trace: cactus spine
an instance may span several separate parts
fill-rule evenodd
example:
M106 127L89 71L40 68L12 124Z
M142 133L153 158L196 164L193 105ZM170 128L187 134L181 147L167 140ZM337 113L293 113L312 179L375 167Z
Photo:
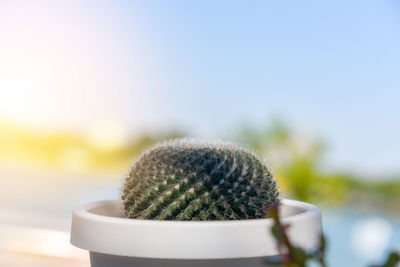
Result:
M278 192L276 183L270 171L254 152L240 146L228 143L214 142L207 142L190 139L178 139L159 144L148 150L135 162L124 184L122 196L126 215L131 218L170 220L224 220L266 218L266 209L273 203L278 201Z

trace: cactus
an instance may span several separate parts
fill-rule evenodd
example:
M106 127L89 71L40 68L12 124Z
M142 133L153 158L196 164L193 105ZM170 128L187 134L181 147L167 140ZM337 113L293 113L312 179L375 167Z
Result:
M273 203L278 202L278 192L276 183L270 171L255 153L238 145L228 143L200 141L192 139L177 139L158 144L146 151L134 164L124 184L122 195L125 213L129 218L171 220L227 220L265 218L268 207Z

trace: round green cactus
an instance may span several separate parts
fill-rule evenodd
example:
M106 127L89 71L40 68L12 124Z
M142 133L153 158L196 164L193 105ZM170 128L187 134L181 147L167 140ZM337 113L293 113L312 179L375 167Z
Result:
M265 218L267 208L273 203L277 202L279 194L275 180L267 167L254 152L235 144L216 142L208 142L189 139L178 139L159 144L146 151L134 164L124 184L122 196L126 215L131 218L170 220L227 220Z

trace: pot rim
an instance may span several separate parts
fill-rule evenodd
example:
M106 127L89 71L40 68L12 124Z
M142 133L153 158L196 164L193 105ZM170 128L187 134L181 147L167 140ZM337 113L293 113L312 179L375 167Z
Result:
M214 221L184 221L131 219L122 216L122 200L106 200L86 204L75 209L72 216L71 235L71 243L76 246L94 252L123 256L164 259L212 259L247 258L277 255L278 251L275 239L270 232L273 222L271 218L261 219ZM288 234L293 243L307 249L318 247L322 231L321 214L319 208L311 204L299 201L287 199L281 199L282 222L290 224Z

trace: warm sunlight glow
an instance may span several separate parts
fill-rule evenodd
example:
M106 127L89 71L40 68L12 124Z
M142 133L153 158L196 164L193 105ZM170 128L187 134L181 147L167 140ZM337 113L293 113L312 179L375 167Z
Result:
M142 92L141 79L145 74L141 67L141 76L132 74L142 58L146 58L145 51L141 50L139 57L133 52L122 52L119 32L112 32L114 20L104 21L101 13L85 12L85 6L78 2L69 4L60 2L34 3L25 3L21 6L15 2L10 2L0 6L0 119L26 125L53 130L56 128L77 130L82 133L88 131L92 121L99 120L99 114L114 116L121 116L119 94L132 93L136 96L125 99L134 108L130 110L134 114L140 110ZM112 126L111 132L95 138L96 142L106 146L113 145L106 142L103 136L119 136L117 143L121 142L121 134ZM135 122L141 118L130 116L129 121ZM119 62L122 57L127 59L126 63ZM133 41L140 38L136 36L132 36ZM135 51L130 44L129 51ZM77 14L78 9L81 13Z
M33 58L27 58L23 59L17 55L17 51L13 51L1 49L0 52L0 89L0 115L8 119L15 120L20 120L25 117L29 117L29 114L32 110L33 106L33 100L36 99L33 94L35 83L37 84L40 76L40 71L36 68L29 66L36 60ZM40 105L44 103L42 103L35 103Z

